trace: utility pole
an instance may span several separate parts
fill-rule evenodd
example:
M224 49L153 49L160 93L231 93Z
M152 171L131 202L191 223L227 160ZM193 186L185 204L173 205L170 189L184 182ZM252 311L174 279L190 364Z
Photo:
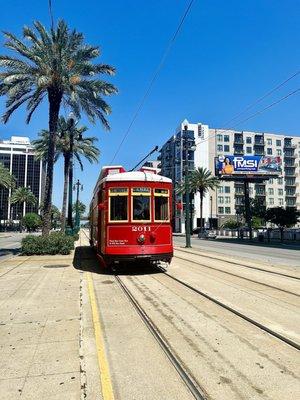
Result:
M211 194L210 199L210 222L209 226L210 224L210 229L212 229L212 204L213 198Z
M71 235L73 234L73 226L72 209L73 197L72 199L73 192L72 194L73 180L73 159L74 137L74 129L75 123L74 118L70 117L69 120L70 143L70 165L69 169L68 196L68 208L67 227L66 232Z
M189 179L188 181L189 176L188 155L189 148L188 145L188 141L187 128L188 128L185 124L184 128L185 158L185 197L186 201L185 208L185 222L186 244L185 248L191 248L191 243L190 224L190 196Z
M80 188L82 192L83 189L83 186L78 179L76 184L74 186L74 191L76 186L77 187L76 190L77 190L76 201L76 206L75 223L75 227L76 231L79 231L80 227L80 222L79 205L79 192Z
M252 222L250 206L249 189L249 183L247 179L244 179L244 187L245 205L245 212L246 220L249 231L249 237L252 242Z

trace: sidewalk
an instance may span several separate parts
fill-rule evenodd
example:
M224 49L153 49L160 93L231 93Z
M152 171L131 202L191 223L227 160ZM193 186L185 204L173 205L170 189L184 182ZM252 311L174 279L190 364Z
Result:
M1 398L8 400L14 399L67 400L86 398L93 399L101 399L99 377L94 339L94 333L92 328L90 304L88 299L85 275L82 271L73 267L73 251L71 255L16 257L2 261L0 265L0 350L1 354L0 367L0 388ZM93 380L87 385L89 379Z

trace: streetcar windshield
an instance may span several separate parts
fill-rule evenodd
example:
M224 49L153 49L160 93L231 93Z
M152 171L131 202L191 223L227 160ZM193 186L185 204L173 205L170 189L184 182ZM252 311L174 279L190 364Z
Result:
M169 194L168 190L162 189L155 189L154 192L154 207L155 221L169 221Z
M110 201L109 206L110 204L110 209L109 216L110 222L127 221L128 221L128 189L126 188L111 188L109 191Z
M133 188L132 191L132 219L135 221L150 221L151 216L150 213L150 198L151 192L150 188L141 187L139 188Z

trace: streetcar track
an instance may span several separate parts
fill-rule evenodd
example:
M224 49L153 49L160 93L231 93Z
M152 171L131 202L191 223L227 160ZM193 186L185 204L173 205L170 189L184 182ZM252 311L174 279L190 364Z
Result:
M156 325L134 297L130 291L118 275L115 274L115 278L118 283L120 287L127 297L143 321L150 332L156 340L172 364L191 393L195 399L200 400L205 400L206 398L203 391L199 386L194 377L189 373L185 369L182 362L171 348L167 341Z
M185 250L174 247L175 250L178 251L188 254L195 255L202 257L220 261L230 264L236 265L252 269L261 271L266 272L277 275L282 276L293 279L300 280L300 277L297 277L293 275L284 274L276 271L272 271L257 267L251 266L230 260L230 261L220 258L201 254L200 252L196 253L197 252L185 251Z
M300 351L300 344L274 331L266 326L237 310L217 299L185 282L180 279L173 276L166 272L166 270L162 267L156 266L166 276L194 292L202 296L223 308L255 326L268 333L274 337L284 342L294 348Z
M252 279L240 276L230 272L217 268L211 266L205 265L199 262L181 257L177 256L174 256L174 257L203 267L206 268L221 272L222 273L233 276L240 279L246 280L253 283L271 288L294 296L300 297L300 295L296 293L268 284L256 281Z

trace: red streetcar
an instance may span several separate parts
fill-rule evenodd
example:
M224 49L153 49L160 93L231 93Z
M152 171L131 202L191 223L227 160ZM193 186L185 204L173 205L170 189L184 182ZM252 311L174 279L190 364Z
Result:
M151 262L170 262L173 255L171 216L170 212L171 208L172 180L157 174L151 168L143 168L139 171L127 172L120 166L103 167L95 187L90 208L91 225L90 230L90 241L108 267L123 261L130 261L145 260Z

